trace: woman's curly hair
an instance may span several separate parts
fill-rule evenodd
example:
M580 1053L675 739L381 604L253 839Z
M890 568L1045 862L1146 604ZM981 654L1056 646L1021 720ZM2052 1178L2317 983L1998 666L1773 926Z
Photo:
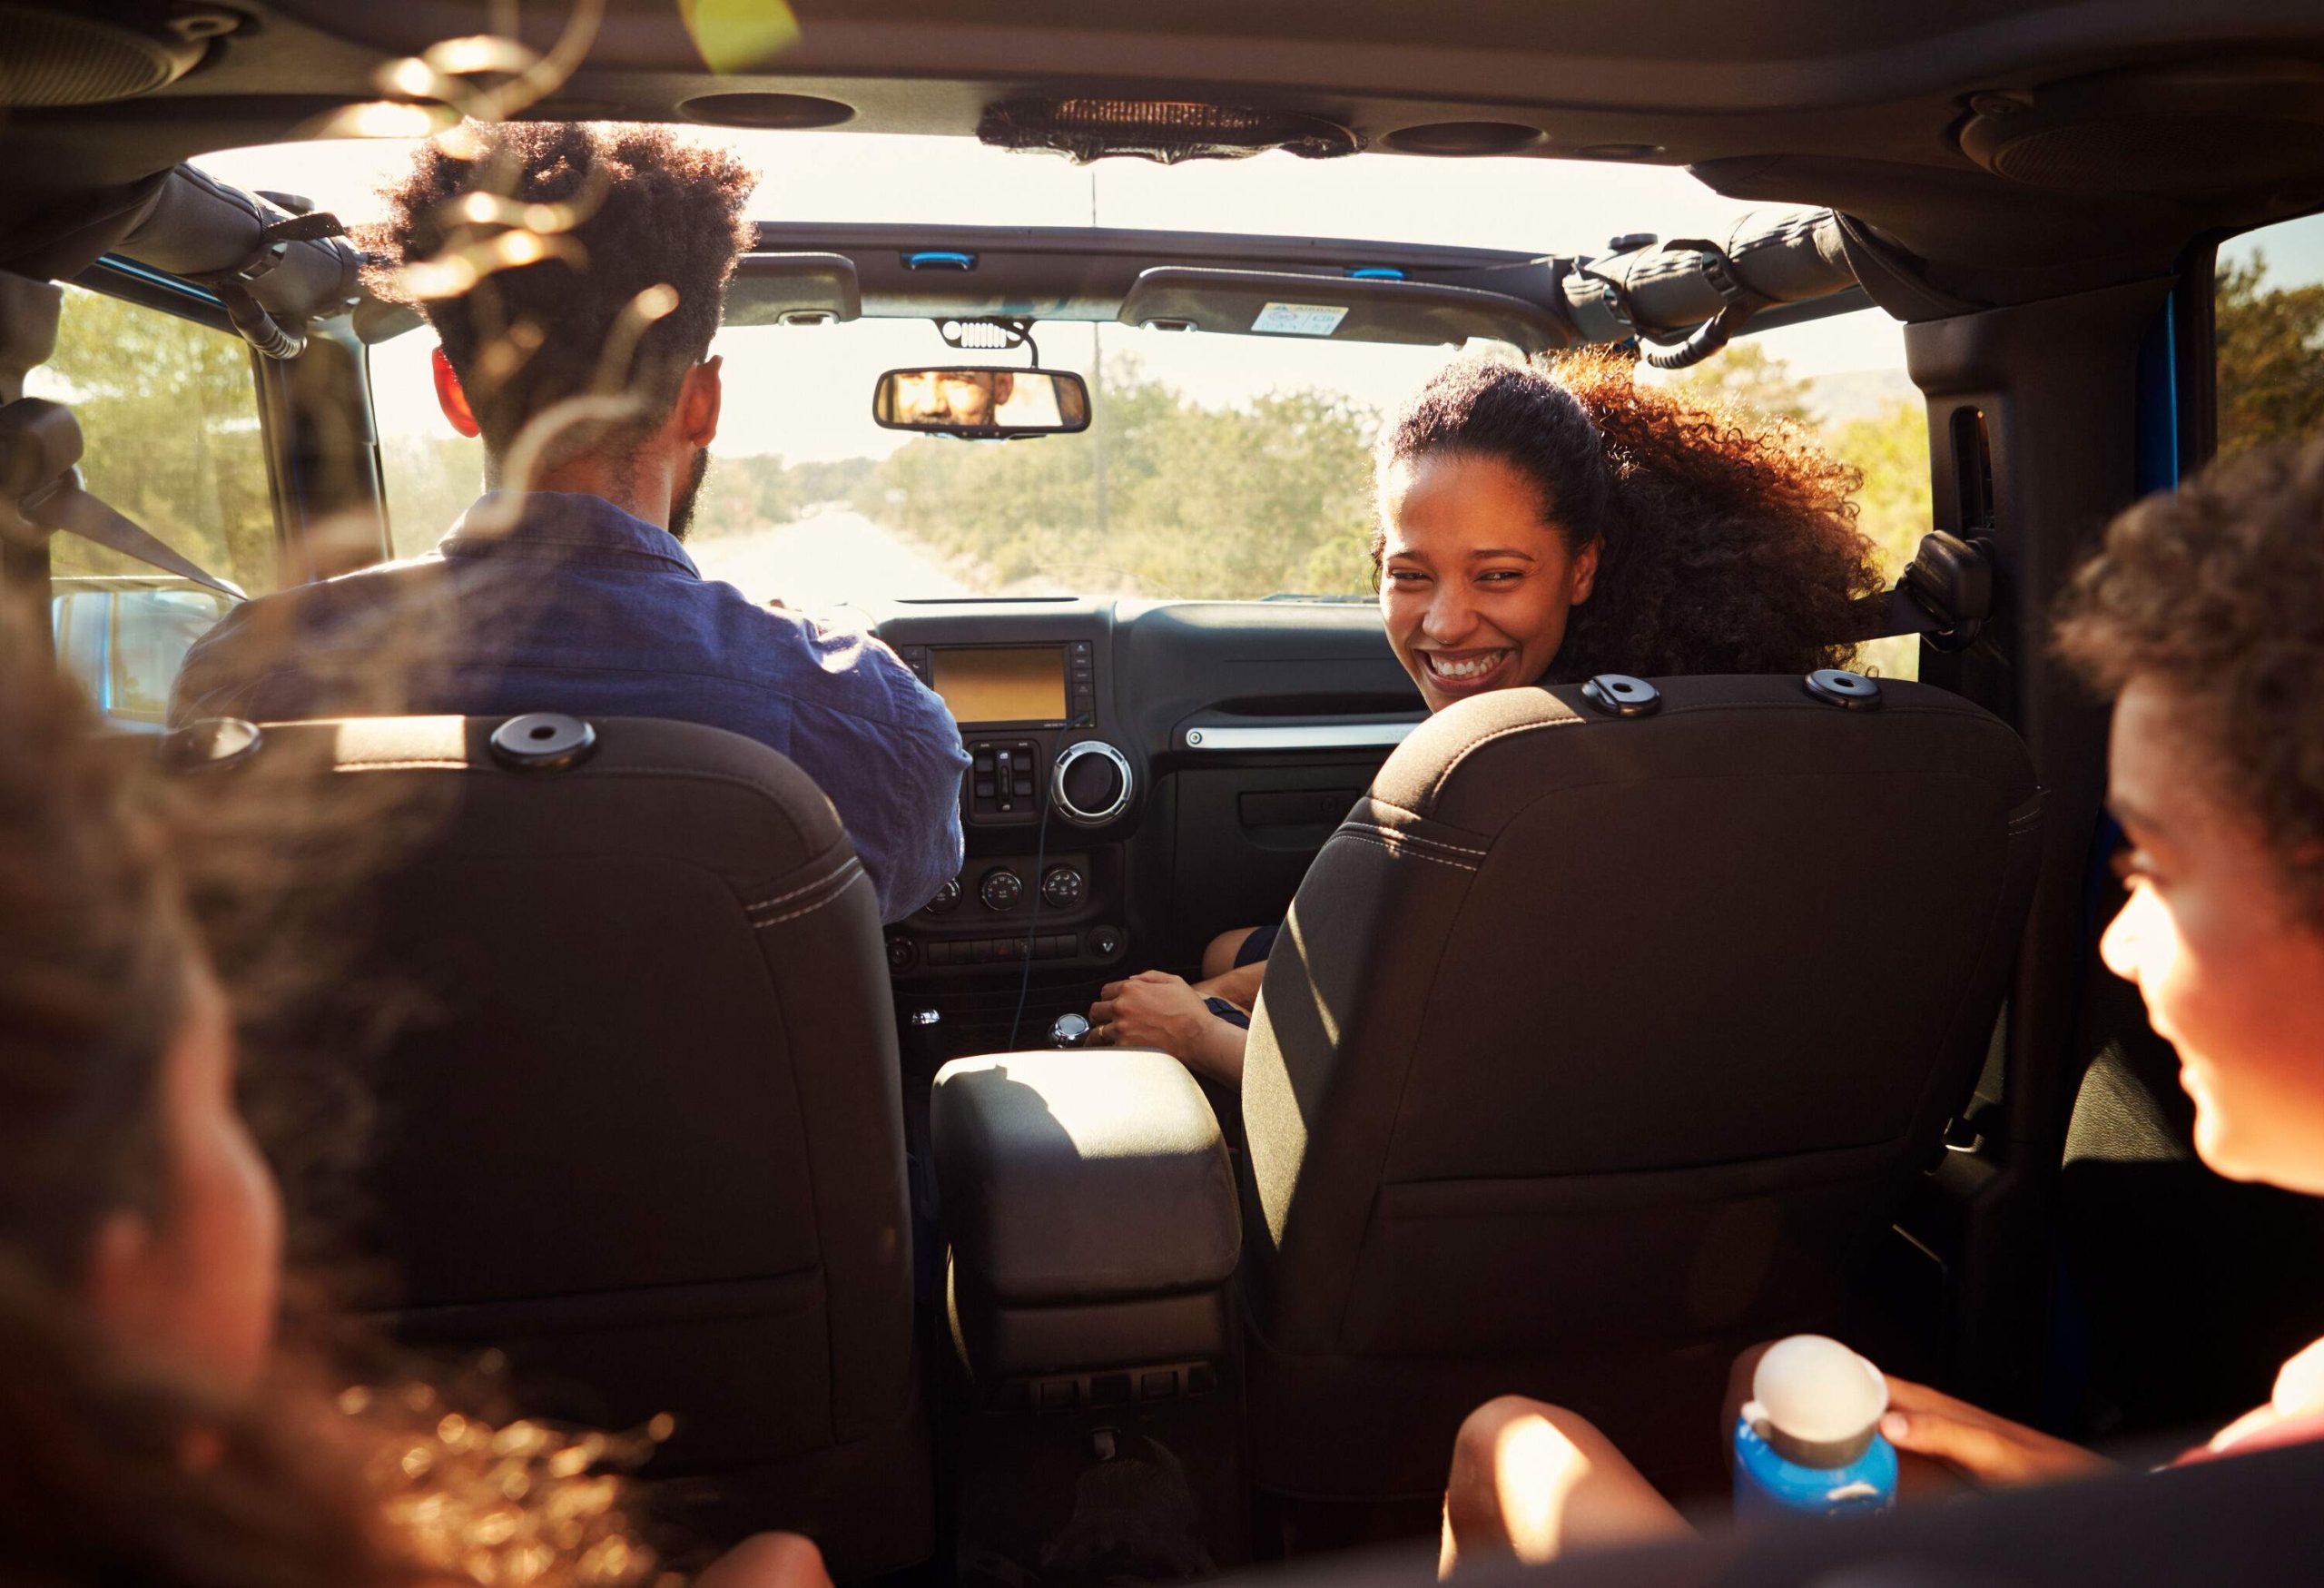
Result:
M2280 443L2218 463L2175 491L2149 497L2114 518L2100 553L2078 571L2060 601L2058 647L2094 685L2111 695L2136 677L2160 684L2180 708L2175 715L2197 750L2198 775L2214 800L2250 819L2280 867L2288 894L2311 922L2324 926L2324 438Z
M1541 488L1544 518L1564 533L1574 550L1597 541L1600 558L1591 597L1573 609L1565 638L1543 682L1575 682L1606 671L1641 675L1804 672L1846 664L1853 655L1854 600L1882 587L1868 540L1855 528L1860 472L1828 457L1798 425L1699 403L1672 390L1637 384L1630 358L1590 349L1535 366L1507 360L1459 360L1436 375L1384 429L1378 456L1380 475L1397 463L1440 452L1495 458L1519 469ZM1376 577L1385 537L1376 529L1372 546Z

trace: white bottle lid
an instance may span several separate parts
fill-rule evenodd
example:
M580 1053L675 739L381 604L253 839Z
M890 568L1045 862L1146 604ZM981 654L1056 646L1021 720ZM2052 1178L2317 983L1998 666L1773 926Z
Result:
M1885 1377L1872 1363L1837 1340L1816 1335L1797 1335L1775 1344L1759 1360L1753 1377L1753 1399L1742 1415L1755 1425L1764 1423L1792 1441L1818 1445L1853 1442L1871 1431L1888 1406Z

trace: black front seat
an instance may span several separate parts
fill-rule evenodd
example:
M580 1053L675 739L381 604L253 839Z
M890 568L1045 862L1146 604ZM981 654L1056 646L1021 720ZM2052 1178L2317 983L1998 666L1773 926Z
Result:
M842 1579L911 1564L931 1549L932 1481L915 1369L911 1249L894 1023L874 894L829 802L795 765L753 740L703 726L642 719L596 719L594 748L567 766L555 735L504 735L532 764L494 752L496 719L408 717L268 725L262 755L306 757L380 792L422 834L384 883L373 967L428 1011L401 1033L383 1063L379 1189L386 1251L401 1280L398 1330L415 1340L507 1352L524 1409L620 1428L670 1412L676 1428L648 1475L694 1477L720 1498L678 1517L714 1533L785 1525L814 1536Z
M1244 1091L1251 1448L1260 1487L1291 1499L1433 1502L1463 1413L1495 1393L1523 1393L1575 1406L1662 1474L1717 1467L1718 1396L1732 1351L1761 1336L1833 1323L1851 1272L1967 1097L1989 1041L2034 879L2041 805L2023 745L1998 719L1936 688L1887 682L1874 710L1818 698L1797 676L1658 680L1659 710L1626 718L1598 709L1578 687L1496 692L1434 716L1395 753L1305 878L1269 965L1249 1042Z

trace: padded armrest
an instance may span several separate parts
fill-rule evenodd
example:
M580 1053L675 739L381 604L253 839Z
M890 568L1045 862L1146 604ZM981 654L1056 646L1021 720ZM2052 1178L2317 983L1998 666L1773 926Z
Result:
M1177 1060L1157 1051L1108 1050L994 1054L952 1061L936 1078L932 1106L933 1154L945 1223L957 1269L994 1302L1013 1307L1126 1301L1222 1287L1235 1273L1240 1247L1240 1218L1228 1156L1216 1119L1197 1083Z

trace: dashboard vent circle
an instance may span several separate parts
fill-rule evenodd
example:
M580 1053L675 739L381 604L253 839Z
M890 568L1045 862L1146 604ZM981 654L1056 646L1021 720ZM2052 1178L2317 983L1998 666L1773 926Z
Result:
M1068 821L1081 826L1098 826L1117 819L1128 807L1135 784L1127 757L1111 745L1095 739L1068 745L1056 758L1051 793L1054 808Z

